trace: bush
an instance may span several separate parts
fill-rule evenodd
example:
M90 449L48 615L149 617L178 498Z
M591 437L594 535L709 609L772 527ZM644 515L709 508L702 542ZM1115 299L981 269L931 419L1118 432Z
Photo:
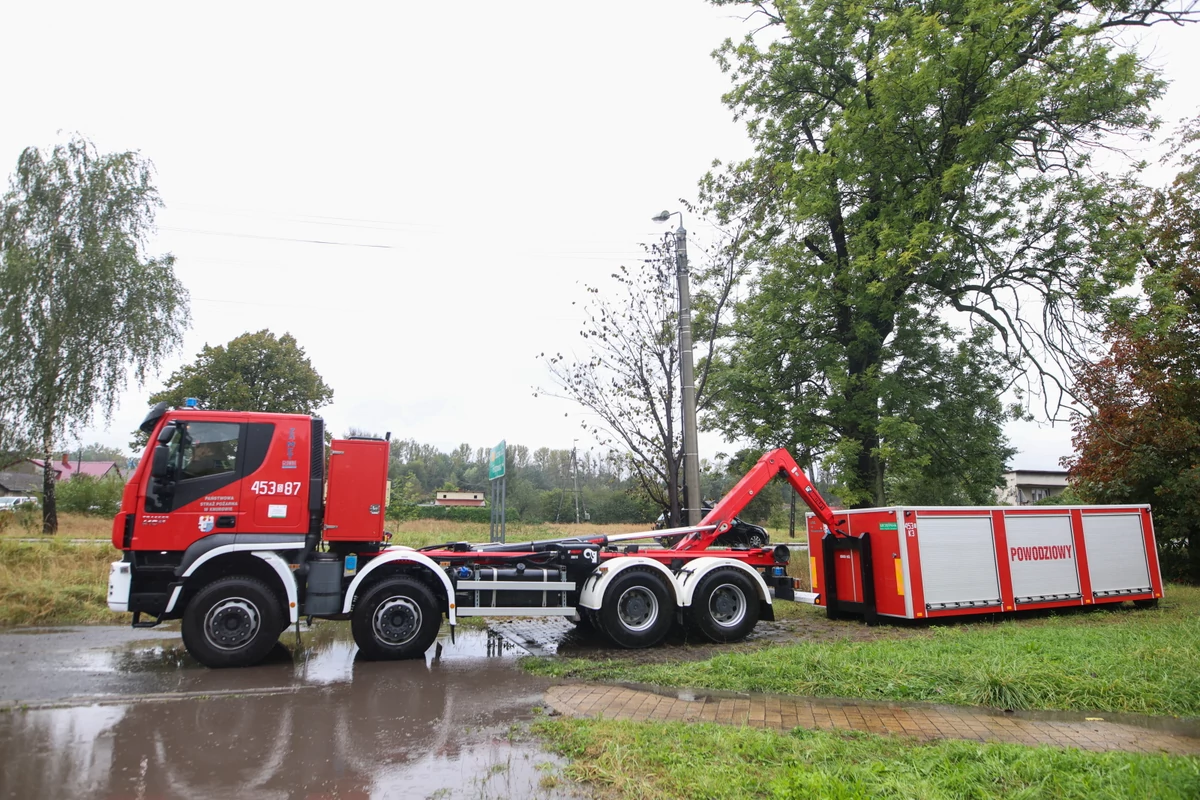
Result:
M459 522L475 522L488 523L491 519L491 508L455 506L412 506L416 511L415 519L428 519L445 520ZM510 513L506 516L509 521L517 521L517 514Z
M62 511L95 516L113 516L119 511L124 485L120 480L101 480L85 475L77 475L69 480L57 484L55 493L58 511Z

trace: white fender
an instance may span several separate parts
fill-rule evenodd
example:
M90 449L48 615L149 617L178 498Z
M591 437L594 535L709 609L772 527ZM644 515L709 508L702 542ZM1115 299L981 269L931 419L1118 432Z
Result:
M663 575L675 596L676 604L681 604L682 597L678 583L669 569L658 561L639 556L630 556L607 560L592 572L584 582L578 606L595 610L600 609L606 588L617 575L630 568L637 566L649 567Z
M286 541L267 545L260 543L250 543L223 545L208 551L195 560L182 575L183 579L191 576L205 563L219 556L235 552L249 552L267 562L282 579L288 601L290 622L294 623L297 618L297 593L295 579L289 565L274 551L281 550L303 549L304 543ZM169 613L174 610L182 591L182 584L174 589L163 613Z
M705 576L716 570L724 568L733 568L741 571L749 576L756 587L760 600L771 606L772 602L771 594L761 575L758 571L738 560L715 557L701 557L685 564L678 577L681 589L680 607L687 607L691 605L696 589Z
M438 564L426 555L403 545L388 548L369 562L356 576L346 592L342 613L350 613L354 598L364 579L376 569L390 563L403 562L419 564L427 568L439 578L445 589L448 608L448 620L450 625L456 625L456 611L453 588L448 577Z
M290 565L277 553L269 551L252 551L252 555L260 558L273 568L278 575L284 586L288 605L289 624L295 624L298 620L298 598L295 577Z

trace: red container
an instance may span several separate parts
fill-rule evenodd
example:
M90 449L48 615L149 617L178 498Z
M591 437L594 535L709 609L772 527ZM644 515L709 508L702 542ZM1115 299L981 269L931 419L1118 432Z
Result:
M1156 599L1163 595L1149 506L941 507L898 507L834 512L839 520L845 518L849 537L832 537L815 517L808 515L811 573L818 604L829 608L833 616L843 612L911 619Z

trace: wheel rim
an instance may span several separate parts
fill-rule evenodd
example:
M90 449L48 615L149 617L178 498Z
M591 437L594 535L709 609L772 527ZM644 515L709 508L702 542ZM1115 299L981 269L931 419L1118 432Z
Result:
M722 584L715 589L709 597L708 606L710 616L716 624L725 627L736 627L744 620L747 612L747 600L741 587L731 584Z
M658 618L659 604L656 596L648 587L634 586L624 591L619 598L617 604L618 616L623 626L632 631L641 631L651 628Z
M254 639L260 629L261 621L261 614L257 606L250 600L240 597L233 597L222 600L209 609L205 616L204 623L205 638L213 647L223 651L232 651L244 647Z
M396 596L387 599L379 605L373 616L373 631L376 639L382 643L393 646L403 645L415 638L421 628L422 612L418 604L412 599L406 596Z

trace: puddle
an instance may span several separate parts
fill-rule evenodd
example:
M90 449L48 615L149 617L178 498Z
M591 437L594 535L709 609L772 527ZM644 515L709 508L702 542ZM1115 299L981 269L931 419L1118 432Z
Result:
M22 701L40 698L59 707L42 706L0 714L0 798L220 797L479 798L574 797L567 783L555 777L563 764L521 733L542 701L547 681L516 669L514 660L530 651L491 630L459 630L452 642L447 631L420 661L372 662L359 659L346 625L327 624L297 635L289 632L267 663L250 669L208 670L192 661L177 638L132 638L120 647L79 647L54 664L26 654L35 686L15 680L20 664L0 663L0 687L25 687ZM61 656L63 643L50 636L47 646ZM140 702L138 695L149 696L157 702Z

